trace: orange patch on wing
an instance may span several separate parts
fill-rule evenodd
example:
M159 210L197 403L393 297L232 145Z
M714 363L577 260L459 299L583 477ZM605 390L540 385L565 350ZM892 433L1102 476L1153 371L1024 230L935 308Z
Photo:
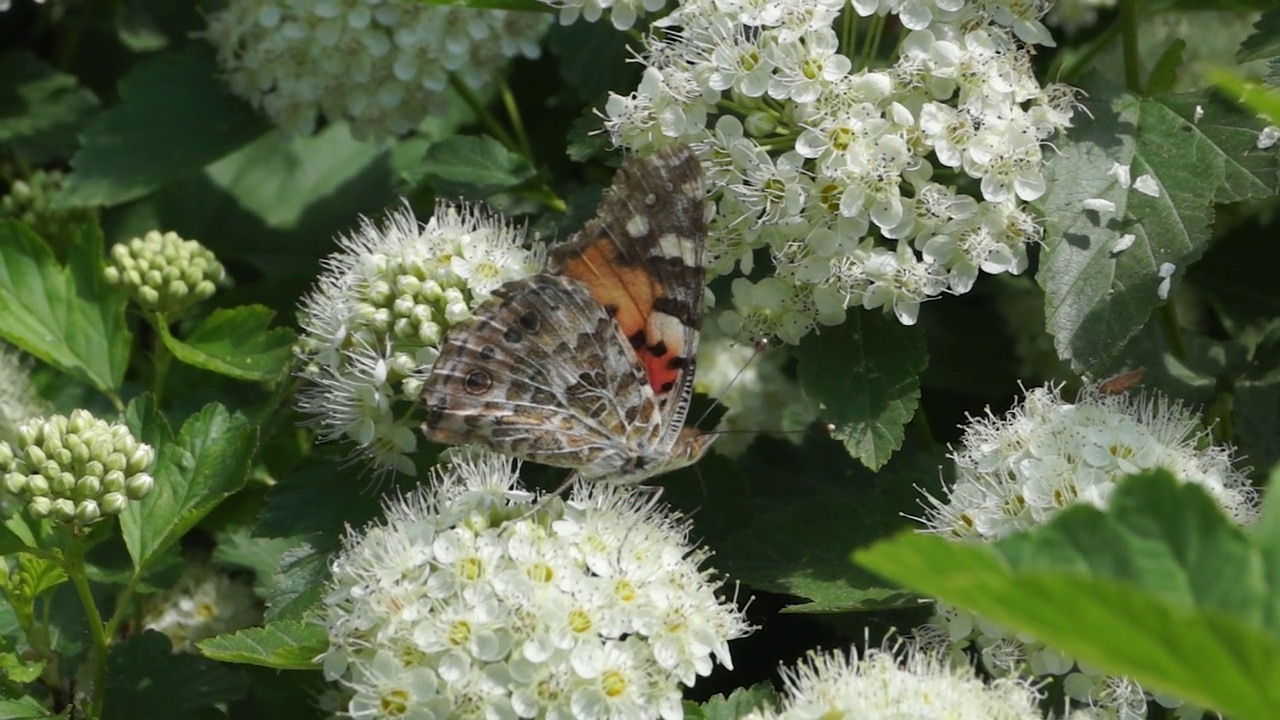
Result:
M656 290L651 277L643 267L624 266L618 261L616 246L607 238L602 238L582 248L578 254L562 261L561 273L582 282L596 301L602 306L611 310L614 319L629 342L639 333L643 340L639 347L632 345L654 392L660 395L671 391L678 376L678 368L672 367L670 361L683 346L683 338L654 337L649 326L649 319L653 311ZM655 347L662 350L660 354L654 351Z

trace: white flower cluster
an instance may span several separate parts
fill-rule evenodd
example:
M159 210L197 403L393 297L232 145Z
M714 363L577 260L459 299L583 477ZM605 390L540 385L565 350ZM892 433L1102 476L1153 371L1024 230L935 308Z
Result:
M840 35L833 26L846 4L843 0L685 0L646 41L644 76L636 92L608 99L605 124L615 143L633 149L682 141L692 144L705 164L715 203L708 244L712 273L751 272L755 250L769 249L775 273L761 283L739 282L733 289L734 312L724 315L725 330L744 339L775 335L792 344L816 325L841 322L848 307L891 309L902 323L914 323L920 302L947 292L967 293L979 273L1018 273L1027 267L1026 246L1040 239L1042 230L1023 205L1045 192L1043 146L1069 122L1076 103L1074 91L1064 86L1042 87L1033 75L1029 45L1053 43L1039 18L1048 5L1037 0L854 0L851 8L864 18L842 21ZM864 66L888 22L893 13L906 31L891 62ZM868 39L865 52L851 45L858 36Z
M830 718L856 718L860 720L951 720L957 718L992 720L1044 720L1037 708L1038 694L1027 682L1012 678L1002 678L986 685L968 665L952 665L943 658L906 645L893 650L870 649L862 656L842 654L811 654L793 669L784 669L785 697L780 708L752 711L743 720L824 720Z
M471 311L501 285L539 271L546 255L540 245L526 249L523 230L513 228L480 207L439 203L431 220L421 225L407 204L378 225L366 219L356 233L338 239L341 251L323 260L325 269L312 292L302 300L300 322L303 332L296 349L303 363L299 374L309 383L299 392L298 406L320 430L323 439L350 438L380 468L412 474L416 471L408 455L417 447L416 422L409 416L448 327L471 316Z
M562 25L572 24L580 18L589 22L596 22L607 10L614 27L619 30L630 29L644 12L656 12L666 6L666 0L541 0L547 4L560 9L559 20Z
M52 407L38 395L32 382L30 359L23 356L19 351L0 341L0 442L16 442L18 427L29 419L49 413Z
M756 352L753 346L735 341L720 331L717 323L708 319L704 326L698 353L695 390L713 397L727 409L715 429L723 433L712 447L713 451L732 457L740 455L757 436L775 431L800 429L817 418L819 408L817 403L807 398L796 380L783 370L790 355L781 351Z
M1029 390L1024 402L1000 418L990 415L972 420L963 434L960 450L953 450L957 479L942 498L927 497L925 531L950 538L992 541L1041 524L1066 507L1082 502L1104 509L1117 485L1128 475L1159 467L1167 468L1178 480L1202 486L1233 521L1246 526L1258 516L1258 496L1245 474L1233 467L1231 449L1210 445L1195 413L1159 394L1133 396L1102 393L1097 386L1086 386L1073 404L1058 398L1059 385ZM941 605L933 626L922 628L919 637L957 652L972 644L978 649L986 669L998 675L1065 676L1063 688L1069 697L1118 718L1144 717L1149 694L1131 680L1102 674L1083 667L1042 644L956 609ZM1177 706L1177 699L1155 696L1163 705Z
M174 651L195 652L195 643L207 638L236 631L258 624L262 619L262 610L250 584L245 579L236 579L206 562L195 562L187 565L182 575L173 586L148 598L144 612L142 623L145 628L161 632L169 638Z
M325 674L353 692L346 713L355 718L548 718L560 720L679 720L682 716L680 687L710 673L715 663L730 666L729 641L749 631L739 610L717 599L710 571L698 568L708 554L689 545L686 524L655 505L644 490L605 484L578 485L570 502L553 500L540 507L536 496L518 490L518 475L508 458L484 451L452 453L453 462L436 468L429 485L386 508L386 521L351 536L332 566L333 581L323 605L330 646L322 658Z
M314 132L322 116L330 122L346 120L357 138L379 139L404 134L444 106L451 77L474 89L488 83L509 59L518 56L537 58L540 40L551 20L544 14L475 9L425 3L390 3L377 0L231 0L225 9L209 14L206 36L218 51L218 61L233 92L254 104L285 130L304 135Z

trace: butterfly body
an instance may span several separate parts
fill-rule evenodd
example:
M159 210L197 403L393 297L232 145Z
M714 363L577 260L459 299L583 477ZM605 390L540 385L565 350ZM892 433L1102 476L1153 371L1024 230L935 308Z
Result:
M576 470L583 479L633 483L698 461L714 437L683 426L691 395L704 288L705 199L699 162L688 148L678 146L624 164L594 218L571 240L551 251L547 271L505 284L475 310L473 316L450 329L421 395L428 414L422 430L429 440L451 444L479 443L527 460Z

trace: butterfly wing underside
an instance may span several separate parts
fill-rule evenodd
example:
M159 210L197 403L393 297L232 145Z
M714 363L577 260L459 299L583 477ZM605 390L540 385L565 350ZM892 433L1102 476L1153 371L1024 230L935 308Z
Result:
M661 439L662 421L645 376L613 320L577 281L544 273L505 284L468 319L450 329L421 396L428 412L424 432L429 440L450 444L482 442L508 454L548 465L579 469L585 476L602 475L626 463L629 448L650 449Z
M675 146L660 150L650 157L625 163L601 202L596 217L569 241L550 251L549 271L579 280L616 323L648 381L662 415L664 443L673 443L683 427L691 395L704 294L705 193L699 160L687 146Z

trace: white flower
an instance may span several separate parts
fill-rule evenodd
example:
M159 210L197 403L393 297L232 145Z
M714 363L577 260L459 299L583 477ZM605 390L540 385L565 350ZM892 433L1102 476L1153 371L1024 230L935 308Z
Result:
M209 15L206 36L217 50L219 64L232 91L255 105L286 131L310 135L323 118L331 122L346 120L356 138L382 139L407 133L432 113L448 106L446 90L451 76L474 89L488 83L513 56L538 57L538 43L551 21L542 14L418 4L398 5L369 0L325 0L316 2L260 0L232 0L225 8Z
M195 642L225 633L231 633L259 623L262 618L262 609L249 583L243 579L236 579L205 562L190 563L172 587L154 594L147 599L142 621L144 628L158 631L169 637L174 651L195 652Z
M15 442L18 427L27 420L51 413L53 408L38 395L33 384L31 374L33 362L18 351L5 343L0 342L0 441Z
M537 272L543 262L541 246L525 249L522 231L512 229L480 208L440 203L428 224L419 223L408 205L389 215L381 226L366 219L356 233L339 239L340 252L325 259L323 272L311 294L302 300L300 323L304 331L297 347L303 364L299 375L309 383L299 392L298 407L326 440L342 438L354 441L379 468L412 474L415 470L408 456L417 446L416 421L407 414L435 360L446 329L463 319L500 284Z
M956 465L956 481L941 498L927 497L923 531L951 537L992 541L1042 524L1063 509L1081 502L1105 509L1117 484L1131 474L1157 467L1168 468L1180 481L1200 485L1237 524L1248 525L1258 516L1257 493L1243 473L1233 467L1231 449L1206 445L1207 435L1195 413L1157 393L1136 396L1100 394L1096 386L1086 386L1073 404L1058 398L1058 385L1031 389L1023 402L1001 419L992 415L972 420L951 456ZM1012 635L994 624L942 605L934 622L945 629L925 634L948 636L956 651L972 643L979 649L988 669L999 675L1046 674L1067 676L1065 691L1076 700L1102 706L1122 716L1143 717L1147 696L1134 682L1086 670L1029 638Z
M546 500L517 490L518 472L507 458L485 451L450 452L451 462L436 469L421 490L386 506L386 520L350 537L334 563L322 621L331 640L322 661L326 676L356 691L345 711L366 718L467 716L511 719L541 717L575 720L680 719L681 687L710 672L716 663L730 665L728 641L749 631L739 610L717 599L710 571L698 568L708 554L688 544L686 523L653 503L646 491L620 486L596 485L576 488L570 501Z
M860 658L857 653L810 654L795 667L783 670L784 689L782 701L777 709L756 710L745 716L746 720L821 720L825 718L944 720L967 718L990 720L1041 720L1043 716L1036 707L1039 696L1029 683L1004 677L986 685L967 665L953 665L945 659L908 644L896 648L867 650Z

